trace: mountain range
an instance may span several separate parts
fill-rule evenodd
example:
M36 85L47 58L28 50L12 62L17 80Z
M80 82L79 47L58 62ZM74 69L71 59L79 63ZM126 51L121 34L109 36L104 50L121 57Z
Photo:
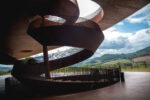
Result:
M99 64L103 64L108 62L113 61L120 59L132 60L132 59L140 57L149 56L150 56L150 46L148 47L147 47L143 49L132 53L124 54L106 54L100 57L92 58L94 59L89 59L85 61L79 63L71 66L72 67L78 66L82 67L95 65Z
M0 71L7 71L12 70L12 66L8 65L10 66L6 65L1 65L0 63Z

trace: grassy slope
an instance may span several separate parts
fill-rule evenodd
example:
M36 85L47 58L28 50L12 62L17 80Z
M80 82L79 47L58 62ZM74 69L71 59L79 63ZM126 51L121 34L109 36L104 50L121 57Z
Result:
M128 59L128 62L129 64L130 61L129 60L131 60L138 57L141 57L150 55L150 47L147 47L147 48L137 51L133 53L125 54L106 54L100 57L95 58L91 59L89 59L85 61L82 63L75 64L74 66L87 67L93 66L97 66L108 62L120 59L124 59L121 63L123 63L123 61L126 61L127 61L127 60L124 60L127 59ZM116 62L112 62L110 63L114 63Z
M7 74L11 72L12 68L13 67L9 67L6 65L0 65L0 75Z
M90 59L92 60L88 62L91 62L98 61L103 63L108 62L113 60L122 59L130 59L131 60L138 57L149 56L150 54L150 47L147 47L147 48L137 51L133 53L125 54L106 54L101 57L96 57L98 58Z
M150 62L150 56L142 56L144 57L139 57L132 59L134 62L145 61L146 62Z
M112 65L118 66L118 63L120 63L122 71L146 71L150 72L150 63L148 62L147 61L146 66L143 62L142 64L141 61L137 62L133 62L132 60L126 59L118 59L120 60L116 60L108 62L107 62L101 65L108 66L114 66Z
M112 61L108 62L107 62L101 65L108 65L115 64L116 65L120 63L121 64L125 64L132 63L132 61L128 59L119 59L117 60Z

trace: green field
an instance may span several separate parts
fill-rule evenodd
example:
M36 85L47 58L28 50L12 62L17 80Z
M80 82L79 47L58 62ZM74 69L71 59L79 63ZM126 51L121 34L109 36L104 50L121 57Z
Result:
M120 60L116 60L104 63L104 64L101 65L104 66L120 66L122 71L150 71L150 62L141 61L137 62L133 62L132 60L126 59L118 59Z
M11 72L11 70L7 71L0 71L0 75L4 75L12 73Z
M96 63L86 63L79 66L75 67L62 68L59 70L56 71L59 72L72 72L75 70L73 69L77 69L74 71L81 71L82 69L85 70L87 68L103 68L101 69L116 68L121 67L121 70L124 71L147 71L145 72L149 71L150 73L150 62L141 61L137 62L131 61L133 60L125 59L117 59L119 60L115 60L103 63L98 63L100 62Z
M150 72L150 67L144 68L146 67L137 67L139 68L133 67L134 68L130 67L126 67L128 68L121 68L122 71L134 71L143 72L141 71L146 72Z
M132 61L127 59L119 59L117 60L112 61L108 62L107 62L101 65L118 65L120 63L122 65L127 65L128 63L128 65L132 64Z

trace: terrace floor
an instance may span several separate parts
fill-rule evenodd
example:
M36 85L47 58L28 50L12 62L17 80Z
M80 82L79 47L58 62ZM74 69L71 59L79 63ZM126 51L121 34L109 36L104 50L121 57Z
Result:
M150 72L125 72L125 82L123 83L120 82L111 86L99 89L89 91L85 92L78 93L65 95L57 96L50 96L32 99L33 100L150 100Z
M113 85L107 87L94 90L92 90L84 92L69 94L63 94L54 96L54 95L41 96L29 98L24 99L27 100L150 100L150 72L125 72L125 82L123 83L119 82ZM1 82L1 78L0 80Z

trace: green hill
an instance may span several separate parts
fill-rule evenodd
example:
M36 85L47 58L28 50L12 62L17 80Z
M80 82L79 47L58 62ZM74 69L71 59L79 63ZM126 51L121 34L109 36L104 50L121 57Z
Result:
M147 47L141 50L137 51L133 53L123 54L106 54L100 57L95 57L97 58L90 59L84 62L78 64L77 66L84 67L95 66L105 64L107 64L107 62L112 63L118 63L118 61L122 62L122 64L125 60L128 65L129 61L131 64L131 60L138 57L149 56L150 54L150 46L148 47ZM121 61L119 60L122 59ZM113 61L115 62L110 62ZM74 66L76 66L75 64Z
M114 60L121 59L130 59L130 60L134 58L146 56L149 56L150 54L150 46L146 48L135 52L134 53L124 54L106 54L101 57L95 58L90 61L92 61L96 59L97 61L99 59L102 63Z
M6 65L1 65L0 63L0 75L6 74L11 72L12 68L12 66L8 65L10 66Z
M150 62L150 56L142 56L144 57L139 57L132 59L132 61L137 62L143 62L141 61L146 62Z
M132 61L127 59L117 59L119 60L115 60L108 62L107 62L101 65L114 65L123 64L121 65L125 64L127 65L128 63L128 65L132 64Z
M127 60L128 59L131 59L139 57L148 56L150 55L150 46L146 48L135 52L136 53L130 53L126 55Z

